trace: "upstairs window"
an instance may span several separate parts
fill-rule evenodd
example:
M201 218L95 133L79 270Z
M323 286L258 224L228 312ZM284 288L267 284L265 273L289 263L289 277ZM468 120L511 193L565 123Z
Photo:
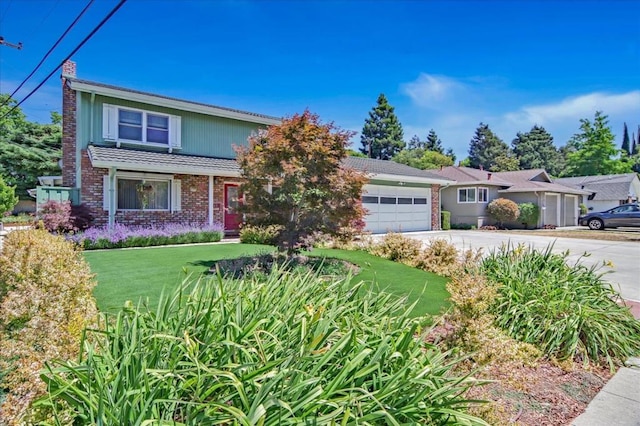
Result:
M107 140L116 141L119 147L121 142L127 144L150 145L160 147L167 147L171 149L181 147L181 117L165 114L104 104L103 109L103 138Z

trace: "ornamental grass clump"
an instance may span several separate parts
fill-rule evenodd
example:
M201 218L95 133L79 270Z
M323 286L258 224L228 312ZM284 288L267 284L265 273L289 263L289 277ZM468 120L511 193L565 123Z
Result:
M611 367L629 357L640 354L640 321L634 319L628 308L620 305L621 298L599 271L600 267L587 267L579 261L574 264L567 263L568 253L554 254L550 245L543 252L521 246L514 247L507 245L493 252L483 261L482 270L488 279L497 285L497 296L491 310L496 314L496 324L520 341L531 343L542 349L544 353L559 360L576 359L584 362L605 360Z
M68 403L77 424L238 424L245 425L352 424L375 425L424 424L487 424L465 412L472 403L462 396L474 382L469 378L452 375L452 369L457 360L424 341L419 320L410 318L404 301L380 292L365 291L363 285L344 280L323 281L317 274L286 272L277 268L264 279L227 280L219 276L192 283L186 282L171 295L163 297L155 311L126 306L94 340L95 344L87 344L79 361L61 362L51 366L45 376L50 393L39 401L39 406L55 409Z
M87 250L96 249L102 249L156 246L160 245L214 242L220 241L224 235L223 228L220 224L209 225L185 223L171 223L162 225L147 227L143 226L127 226L120 224L115 224L112 228L106 227L95 227L76 234L68 235L68 238L82 246Z
M95 320L97 313L95 302L92 296L92 289L95 284L88 265L75 246L60 236L53 235L44 230L17 230L7 235L0 258L0 387L7 394L0 410L0 424L22 424L24 415L32 400L45 392L46 386L39 376L44 363L54 359L69 360L77 357L84 328Z

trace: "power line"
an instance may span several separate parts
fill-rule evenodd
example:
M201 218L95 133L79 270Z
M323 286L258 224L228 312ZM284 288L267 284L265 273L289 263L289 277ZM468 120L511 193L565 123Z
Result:
M1 17L0 15L0 23L2 23L2 22L6 16L8 12L12 2L12 0L9 0L7 5L2 15Z
M9 101L38 70L53 51L60 43L63 39L76 24L92 4L95 0L90 0L80 13L57 40L40 61L27 77L23 80L4 103L0 105L0 107L6 105Z
M30 93L0 118L0 120L5 118L15 110L45 84L52 75L68 60L97 32L120 8L127 0L121 0L102 21L88 34L76 48L62 60L60 64L55 67Z

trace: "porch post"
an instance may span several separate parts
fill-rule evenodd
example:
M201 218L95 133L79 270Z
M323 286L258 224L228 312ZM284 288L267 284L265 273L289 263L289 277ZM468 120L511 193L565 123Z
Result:
M214 205L214 176L210 175L209 177L208 194L208 220L209 226L212 226L214 222L214 217L213 213Z
M113 229L115 224L116 204L115 193L116 195L116 168L109 168L109 188L108 197L109 199L108 226L109 229Z

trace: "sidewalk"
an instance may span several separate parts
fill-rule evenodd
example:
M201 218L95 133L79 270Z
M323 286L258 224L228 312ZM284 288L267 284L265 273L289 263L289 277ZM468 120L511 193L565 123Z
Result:
M628 426L640 426L640 358L630 358L625 364L607 383L604 387L589 404L585 412L579 416L572 422L572 426L594 426L605 425ZM640 320L640 302L626 302L635 317Z

